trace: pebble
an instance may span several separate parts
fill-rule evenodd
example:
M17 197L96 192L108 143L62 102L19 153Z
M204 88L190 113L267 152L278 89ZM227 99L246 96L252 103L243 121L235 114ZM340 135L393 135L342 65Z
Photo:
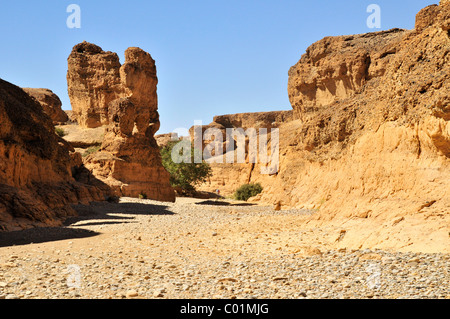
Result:
M156 289L153 293L153 297L155 298L159 298L164 297L164 293L167 291L164 289Z
M378 298L425 298L441 299L450 298L450 257L445 254L406 253L378 250L331 249L317 242L304 243L317 237L324 243L326 235L320 229L302 230L291 226L284 218L304 218L305 213L293 210L276 212L263 207L239 207L239 220L224 207L191 204L188 199L177 199L177 204L162 204L158 202L146 201L149 205L138 205L133 212L124 212L132 221L120 222L119 218L103 224L102 235L84 239L70 238L70 242L48 242L33 246L0 247L0 256L7 256L0 265L0 299L26 298L30 299L53 298L120 299L127 298L208 299L213 297L230 299L251 298L308 298L315 299ZM110 214L122 215L124 207L107 206L105 215L101 217L106 221ZM94 222L89 226L68 226L77 229L85 228L91 231L99 231L99 225ZM252 224L262 220L267 222L265 226L251 228ZM142 202L132 199L125 199L128 205ZM67 286L68 278L75 285ZM79 267L68 268L71 264Z
M138 292L137 292L134 290L129 290L128 292L127 290L126 297L127 298L134 298L139 296Z

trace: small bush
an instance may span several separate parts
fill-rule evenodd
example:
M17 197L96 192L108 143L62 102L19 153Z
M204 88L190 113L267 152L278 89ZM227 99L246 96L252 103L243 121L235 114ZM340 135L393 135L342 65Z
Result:
M56 134L61 137L63 137L67 135L65 131L61 128L57 127L55 129Z
M235 199L240 200L246 201L250 198L255 196L261 193L263 189L261 185L258 183L254 184L246 184L237 189L235 193Z
M86 157L91 154L98 152L101 148L101 146L99 145L97 146L91 147L86 150L83 154L83 157Z
M139 199L147 199L147 195L145 193L141 193L140 195L139 193Z

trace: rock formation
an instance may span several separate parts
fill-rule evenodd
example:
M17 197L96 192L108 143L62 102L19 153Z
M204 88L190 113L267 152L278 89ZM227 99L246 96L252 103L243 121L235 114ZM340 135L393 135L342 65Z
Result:
M159 129L159 121L157 91L157 79L155 62L149 54L139 48L132 47L125 51L125 64L120 64L117 54L109 52L104 52L99 46L85 42L75 46L68 59L69 67L67 79L73 111L81 127L93 128L103 125L107 127L100 151L89 156L84 160L86 167L92 170L94 175L112 187L118 196L130 196L135 197L145 194L148 198L165 201L175 201L175 195L169 181L169 175L163 168L157 144L153 136Z
M0 79L0 231L12 231L37 226L59 226L64 218L76 214L70 205L79 203L88 204L93 201L103 201L109 194L107 187L90 176L87 171L83 168L80 155L73 152L73 148L55 133L55 129L49 116L44 113L41 105L20 88Z
M448 234L450 199L449 193L450 185L450 6L446 0L439 5L427 7L417 14L415 30L392 30L359 35L328 37L312 45L289 72L288 94L294 111L294 120L280 125L280 169L277 175L259 175L259 165L214 164L212 181L202 186L202 191L220 188L223 195L245 181L260 182L265 188L258 200L274 204L280 201L284 207L312 208L316 213L310 223L317 225L336 225L336 233L330 233L330 238L335 236L343 247L377 247L409 250L448 251Z
M48 89L34 88L22 88L25 92L34 98L40 103L42 107L44 112L52 119L54 124L59 124L67 122L69 119L66 113L62 109L62 103L58 96Z
M241 128L245 129L252 128L267 128L267 129L279 127L283 123L291 121L293 118L293 111L273 111L271 112L241 113L237 114L217 116L213 118L213 123L217 123L227 128Z
M212 171L212 175L208 182L199 187L200 191L212 193L219 189L222 195L232 195L237 188L254 180L261 181L261 178L273 178L260 173L262 168L268 167L265 165L256 165L249 162L249 139L248 134L245 139L245 151L246 149L245 163L238 163L236 158L233 164L227 163L226 155L236 150L238 145L236 136L227 141L227 129L237 129L241 128L245 131L249 129L255 129L259 142L259 129L267 129L267 134L268 148L267 152L270 153L271 137L271 129L278 128L293 120L293 111L273 111L271 112L263 112L245 113L222 115L214 117L213 122L207 125L203 125L201 129L203 139L202 147L203 152L207 146L214 142L214 139L209 139L205 136L205 132L209 129L217 129L220 133L222 137L222 153L224 156L221 163L216 163L216 156L214 146L211 146L211 155L213 156L209 161ZM192 143L194 143L194 131L195 127L191 127L190 134Z
M109 124L108 106L111 101L124 96L125 92L121 83L120 72L120 62L117 53L105 52L99 47L93 44L84 42L74 47L68 59L68 71L67 75L68 91L74 116L80 126L88 128L93 128Z
M227 141L227 129L243 129L244 131L248 129L256 129L259 133L258 129L267 129L270 133L270 129L279 127L282 123L291 121L293 118L293 111L274 111L270 112L264 112L244 113L234 114L215 116L211 124L203 125L201 129L202 137L202 149L204 150L206 146L213 142L215 139L208 139L205 135L208 129L214 129L220 132L223 142L222 152L225 153L232 147L232 149L236 149L236 137L233 138L232 146L230 143L232 141ZM192 142L194 142L194 131L195 127L194 126L190 128L189 132ZM215 156L215 151L212 149L212 155ZM248 138L246 140L248 143Z
M179 141L182 139L177 135L179 134L166 133L168 134L160 134L155 136L155 139L157 143L158 147L162 148L168 145L170 142L175 141Z

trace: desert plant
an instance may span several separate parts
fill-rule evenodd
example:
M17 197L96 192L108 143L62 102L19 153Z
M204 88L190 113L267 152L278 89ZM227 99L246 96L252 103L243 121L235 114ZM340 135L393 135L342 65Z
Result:
M97 152L101 149L101 145L96 145L98 146L94 146L89 148L83 153L83 157L87 157L89 155Z
M61 137L63 137L67 135L67 134L64 130L64 129L57 127L55 129L56 134Z
M144 193L140 193L138 197L140 198L138 199L147 199L147 195Z
M172 154L173 148L180 142L171 142L166 146L161 149L161 156L163 165L170 175L170 182L173 187L179 187L184 190L190 191L194 191L196 186L206 181L213 174L210 166L207 162L197 163L194 162L194 148L191 147L191 161L187 163L176 163L173 161Z
M250 198L255 196L261 193L263 189L263 187L258 183L250 183L252 184L247 184L243 185L237 189L234 195L235 199L240 200L246 201Z

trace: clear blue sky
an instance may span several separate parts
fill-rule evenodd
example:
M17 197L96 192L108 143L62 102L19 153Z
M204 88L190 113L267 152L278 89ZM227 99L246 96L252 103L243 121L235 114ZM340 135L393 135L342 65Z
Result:
M64 109L71 109L66 84L67 58L74 45L85 40L101 46L104 50L117 52L123 63L124 50L131 46L137 46L149 52L156 61L159 81L158 89L160 114L162 126L158 133L166 133L180 127L190 128L196 119L208 124L214 115L290 109L287 91L288 69L298 61L309 45L325 36L363 33L373 31L385 30L396 27L410 29L414 27L415 15L422 7L439 2L435 0L370 0L337 1L265 0L162 0L154 1L54 0L34 1L33 0L2 1L0 8L1 43L0 58L0 77L22 87L39 87L51 89L62 99ZM374 3L381 7L382 29L369 29L365 23L369 15L366 11L367 6ZM66 25L68 5L74 3L81 7L81 29L69 29Z

